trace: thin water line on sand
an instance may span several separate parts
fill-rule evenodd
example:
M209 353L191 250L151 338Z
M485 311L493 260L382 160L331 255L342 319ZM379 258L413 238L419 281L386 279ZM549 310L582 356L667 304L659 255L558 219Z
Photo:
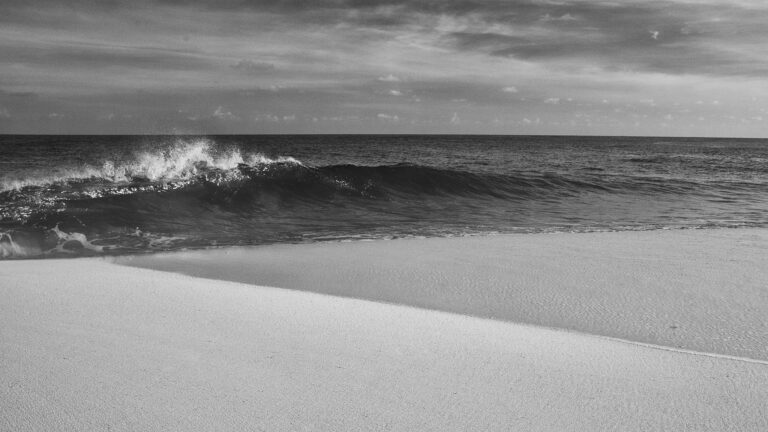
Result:
M651 349L673 352L683 354L729 360L756 364L760 364L768 366L768 361L739 356L686 349L648 343L595 334L572 331L575 333L613 341L631 345L639 346ZM561 329L559 330L569 331L569 329Z

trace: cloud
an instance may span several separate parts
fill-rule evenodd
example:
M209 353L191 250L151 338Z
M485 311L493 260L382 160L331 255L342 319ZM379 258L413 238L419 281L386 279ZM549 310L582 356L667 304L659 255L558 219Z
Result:
M548 14L546 14L540 18L540 20L545 22L558 21L575 21L578 19L569 13L566 13L558 17L554 17L547 13Z
M397 122L399 121L399 117L398 115L394 115L383 113L378 113L377 116L378 119L386 121Z
M567 130L543 129L572 121L568 106L590 115L596 132L621 132L609 125L631 124L629 116L673 112L677 129L687 122L675 102L691 105L691 119L729 110L740 118L752 118L750 96L768 97L768 50L763 42L768 38L768 4L759 1L669 0L654 1L626 0L514 0L330 0L304 1L228 0L216 1L141 0L131 3L74 0L65 4L51 0L0 1L0 92L3 107L14 116L3 119L3 131L34 131L40 124L72 124L73 130L162 132L190 127L232 132L297 131L316 117L322 132L365 130L374 118L377 131L401 131L414 120L428 132L439 132L450 123L460 100L462 122L452 131L487 131L475 123L500 117L502 125L520 124L520 118L543 119L542 132L579 132L578 128ZM46 116L53 112L65 115L67 122L52 122ZM106 112L117 113L111 121L98 120ZM234 121L239 115L260 121ZM345 120L322 122L331 117Z
M235 64L230 66L234 69L248 73L255 74L260 74L274 71L276 68L274 64L265 62L257 62L250 60L240 60Z
M239 117L235 115L230 111L225 110L222 106L218 106L212 115L215 118L221 120L239 120Z
M564 66L570 64L577 67L599 67L609 70L623 70L646 71L675 74L736 75L761 76L768 72L768 57L755 50L757 42L768 37L768 29L759 27L768 17L768 8L746 3L686 2L682 1L652 2L629 1L619 3L604 1L589 1L576 3L564 2L561 7L554 7L543 2L522 7L523 15L532 10L560 9L539 14L547 19L501 24L494 16L485 16L477 25L466 25L443 35L445 43L457 49L481 52L491 55ZM552 17L570 17L562 21ZM755 55L744 55L747 51Z
M7 119L11 117L9 111L5 108L0 108L0 119Z
M185 70L211 67L211 61L202 58L192 52L149 47L132 47L113 44L50 41L52 42L36 42L13 45L0 44L0 52L3 56L3 61L33 66L40 65L55 65L59 68L67 68L72 67L80 69L108 68L113 69L125 68L159 70Z
M400 78L392 74L387 74L389 75L379 77L377 81L388 82L400 82L401 80Z
M265 122L279 123L281 120L281 116L267 113L269 114L258 115L254 117L254 121L256 122L267 121Z

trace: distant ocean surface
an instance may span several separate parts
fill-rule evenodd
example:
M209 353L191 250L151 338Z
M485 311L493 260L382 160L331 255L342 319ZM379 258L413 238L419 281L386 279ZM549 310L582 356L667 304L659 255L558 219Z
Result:
M0 136L0 258L19 258L138 253L218 246L501 233L566 232L768 226L768 141L731 139L529 136L304 136Z

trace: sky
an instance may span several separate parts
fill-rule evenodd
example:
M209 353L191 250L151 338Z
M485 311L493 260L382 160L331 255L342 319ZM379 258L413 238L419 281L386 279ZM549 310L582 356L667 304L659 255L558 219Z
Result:
M96 1L3 0L0 4L0 133L78 133L161 134L355 133L538 134L768 137L768 1L682 1L430 0L223 0L212 2L172 0Z

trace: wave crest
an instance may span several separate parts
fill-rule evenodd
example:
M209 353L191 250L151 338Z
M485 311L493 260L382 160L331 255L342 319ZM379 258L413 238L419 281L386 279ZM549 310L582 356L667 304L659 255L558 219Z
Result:
M64 169L52 174L26 178L4 179L0 180L0 192L4 191L19 190L30 187L44 187L69 183L86 183L90 181L104 181L117 184L125 184L140 180L154 182L162 182L191 180L214 170L229 171L243 165L254 167L264 167L276 163L281 164L304 165L293 157L270 158L260 153L248 154L236 149L219 150L208 140L202 139L190 142L181 141L168 148L142 152L132 156L127 160L106 160L99 166L86 166Z
M112 161L105 161L101 171L101 177L116 182L129 182L139 178L151 181L188 180L215 169L220 170L232 170L242 165L253 166L261 166L276 163L286 163L302 165L299 161L291 157L281 157L274 159L269 158L261 154L243 154L240 150L232 149L221 152L216 152L210 142L204 140L188 144L179 145L159 152L151 152L139 154L135 161L124 164L116 164Z

